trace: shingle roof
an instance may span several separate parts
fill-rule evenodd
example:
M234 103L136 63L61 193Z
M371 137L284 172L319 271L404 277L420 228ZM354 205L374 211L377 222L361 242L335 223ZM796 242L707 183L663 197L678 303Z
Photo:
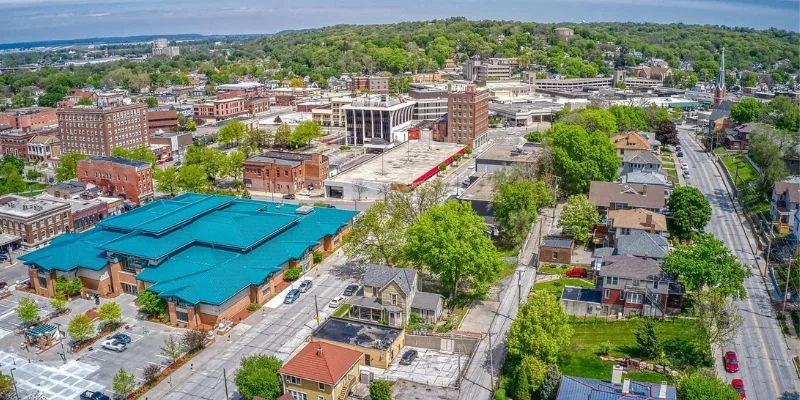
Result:
M655 400L658 394L660 384L631 381L630 392L624 396L621 392L621 387L607 382L594 379L568 376L563 376L556 399L559 400ZM668 386L666 392L666 400L673 400L677 399L677 394L674 386Z
M609 207L610 203L614 202L619 203L626 203L628 207L637 208L659 209L665 207L666 203L666 199L663 187L654 187L648 188L645 194L646 185L638 184L623 184L610 182L592 181L590 185L589 195L589 199L596 207Z
M665 237L660 235L642 231L633 231L628 235L622 235L617 240L616 254L621 255L628 255L632 256L656 258L660 259L665 257L668 252L668 241Z
M611 137L611 140L617 149L636 150L650 150L650 144L648 139L642 135L636 132L625 132Z
M329 385L334 385L346 375L361 358L363 354L358 351L338 346L330 343L318 341L312 341L291 358L280 368L279 373Z
M667 280L661 267L661 263L653 259L637 257L625 255L613 255L603 259L604 264L601 268L599 276L611 276L623 278L645 280Z
M781 195L788 193L788 201L792 203L800 202L800 182L795 181L791 180L781 181L775 183L774 190L776 194Z
M657 232L663 232L667 231L666 217L662 214L639 208L634 209L620 210L611 210L608 214L608 218L613 221L613 227L618 228L626 228L642 230L648 230L652 229ZM648 218L651 220L648 225Z
M573 241L572 239L556 237L547 237L542 241L542 246L557 248L571 249L573 246Z
M561 298L563 300L568 300L586 302L596 303L600 304L602 296L602 292L600 289L575 287L569 286L565 286L562 291Z
M416 271L408 268L395 268L383 265L371 264L367 264L363 280L363 285L382 288L392 281L396 282L405 295L411 293L413 283L416 276Z
M648 164L655 164L662 165L661 160L650 151L638 151L638 152L626 154L623 161L625 163Z
M425 310L434 310L438 309L442 302L442 298L441 294L425 292L417 291L414 296L412 303L410 307Z

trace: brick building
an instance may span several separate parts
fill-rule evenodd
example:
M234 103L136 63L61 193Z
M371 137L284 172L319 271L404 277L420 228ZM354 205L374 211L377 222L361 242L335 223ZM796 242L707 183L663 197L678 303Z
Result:
M168 110L153 110L147 112L147 121L148 133L151 134L159 130L166 132L174 132L178 131L178 126L177 111L173 109Z
M132 148L148 144L147 107L144 103L118 106L106 107L80 106L57 110L60 137L63 153L74 152L95 156L109 156L115 147Z
M447 128L443 130L438 130L439 134L433 136L433 140L468 145L474 148L485 144L488 140L486 134L488 130L488 105L489 93L486 89L479 91L475 85L470 84L461 92L453 92L449 94L448 101Z
M571 239L555 237L545 237L539 248L539 257L540 262L570 265L572 262L571 256L575 245Z
M15 195L7 195L0 198L0 228L3 232L21 237L23 246L27 248L34 248L47 243L55 237L71 229L71 209L68 203L59 201L35 198L31 198Z
M157 132L150 135L150 141L151 145L165 145L169 146L169 155L174 156L182 155L187 147L191 145L193 141L191 132Z
M193 104L193 114L195 119L200 120L213 120L217 121L235 117L241 115L247 114L247 110L244 98L238 97L227 98L229 99L217 100L207 103Z
M28 160L32 161L45 162L59 158L61 154L61 147L57 129L45 132L37 130L35 136L30 139L27 144L27 150Z
M13 130L0 131L0 149L3 155L10 155L23 160L28 160L28 142L37 134L32 131L26 131L15 129Z
M329 177L329 164L328 157L319 153L310 154L304 153L271 151L259 156L251 157L244 162L244 182L247 188L252 190L278 193L293 194L306 188L319 189L323 187L323 181Z
M93 183L107 196L123 197L135 203L140 204L153 198L153 190L152 169L149 163L117 157L93 157L81 160L77 164L77 179L83 183Z
M0 126L4 125L11 129L18 129L24 131L55 126L59 124L56 114L56 110L52 108L36 107L18 109L5 112L0 112Z
M79 199L58 197L47 194L42 194L36 199L62 202L68 204L71 210L71 226L73 232L81 232L92 228L98 223L108 216L109 212L109 208L107 203L99 199Z
M358 76L352 78L349 85L350 90L355 91L361 91L373 94L389 94L389 77L367 76Z

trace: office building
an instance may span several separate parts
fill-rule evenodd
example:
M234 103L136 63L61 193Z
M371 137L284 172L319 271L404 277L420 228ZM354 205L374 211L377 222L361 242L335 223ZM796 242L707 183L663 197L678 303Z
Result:
M411 125L415 103L404 99L382 95L354 99L353 103L341 107L345 114L346 124L346 144L355 145L361 145L372 148L385 149L407 140L407 130Z
M153 198L153 190L152 169L150 163L118 157L91 157L86 159L78 161L76 173L78 180L83 183L91 183L98 187L104 195L124 198L134 203L139 204Z
M23 246L29 249L44 245L57 236L71 230L71 209L69 204L59 201L24 197L16 195L6 195L0 198L0 229L5 233L21 237Z
M111 107L78 106L70 108L61 109L57 110L60 137L63 153L75 152L87 155L100 156L108 156L115 147L130 148L148 145L147 116L147 108L144 103Z
M409 88L409 97L415 101L412 120L435 120L441 117L448 112L448 99L449 91L442 88L419 85L414 85Z
M369 76L356 76L358 77L353 77L349 83L351 91L378 95L383 94L389 94L389 77Z
M306 153L271 151L264 154L250 158L244 161L243 168L243 179L246 187L250 190L285 194L294 194L305 189L316 190L321 188L325 179L329 177L329 164L328 157L319 153L310 154Z
M463 92L453 92L449 94L448 101L447 128L445 134L434 135L434 140L478 147L487 142L488 120L488 91L484 90L479 91L475 85L468 85Z
M16 129L12 130L0 131L0 150L3 155L10 155L19 159L24 160L28 160L28 143L37 133L33 131L26 131Z

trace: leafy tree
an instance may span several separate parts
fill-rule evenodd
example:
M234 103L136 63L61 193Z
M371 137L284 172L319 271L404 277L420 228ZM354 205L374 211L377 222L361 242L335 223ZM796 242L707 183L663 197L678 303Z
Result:
M375 380L370 383L369 390L369 395L371 400L391 400L391 385L389 382L382 380Z
M264 130L260 129L248 129L245 135L244 141L245 145L251 149L256 152L260 152L263 148L267 147L271 138Z
M77 277L69 280L60 275L55 282L55 293L63 293L67 297L71 297L80 294L83 284L81 279Z
M126 396L133 391L136 387L135 382L136 378L133 374L128 372L121 368L113 378L112 383L112 387L117 396L123 397Z
M656 334L653 319L645 319L640 327L635 333L635 338L641 354L650 359L656 359L661 356L663 346Z
M500 226L504 242L513 247L521 244L531 225L537 216L538 208L552 202L552 197L542 181L517 180L517 181L501 185L493 200L494 215Z
M236 373L235 382L239 390L240 395L246 400L251 400L256 396L263 398L270 399L276 398L282 391L281 381L278 372L282 364L280 360L273 356L255 355L242 358L239 370Z
M38 320L39 316L40 309L38 303L30 297L25 297L19 300L17 310L17 314L20 319L25 323L29 324L34 322Z
M554 165L557 173L563 178L564 185L566 190L573 193L585 192L592 180L612 181L616 178L620 163L614 146L605 134L597 132L588 134L581 126L557 123L548 130L547 134L551 139Z
M115 157L120 157L135 160L146 162L154 166L157 160L155 154L151 151L149 147L143 145L139 145L132 148L127 148L117 147L112 150L111 155Z
M216 140L228 146L234 144L238 145L238 143L244 139L248 130L247 126L239 120L232 120L219 129L216 136Z
M728 383L721 381L712 375L701 372L690 372L679 379L676 386L677 393L679 397L685 400L735 400L739 399L739 395Z
M70 320L67 326L67 332L74 341L83 341L88 339L95 335L95 328L90 319L84 314L78 314Z
M53 85L46 88L44 94L38 98L38 105L42 107L55 107L59 101L60 101L69 94L69 90L67 87L60 85Z
M181 126L181 131L188 132L195 132L197 129L197 123L193 120L188 120L183 124Z
M527 141L533 143L541 143L544 137L542 133L537 131L533 131L531 132L530 132L525 136Z
M72 179L76 177L77 162L87 157L85 155L78 153L66 153L61 155L59 164L55 170L57 182L63 182Z
M170 363L173 363L180 357L184 350L181 340L174 335L168 335L164 341L164 345L160 349L160 353L170 361Z
M94 101L89 97L82 97L77 101L76 105L81 106L89 106L94 105Z
M494 245L485 233L485 225L482 218L478 216L467 202L450 201L433 207L420 215L408 228L404 254L410 261L418 266L427 266L438 278L453 300L460 292L469 291L471 295L482 296L499 273L502 261Z
M648 129L648 122L644 110L640 107L632 106L614 105L607 110L615 117L618 130L622 132L629 131L642 131Z
M148 363L143 369L142 376L143 382L149 383L155 381L161 369L160 369L159 365Z
M179 187L186 191L193 192L202 193L208 190L209 188L208 176L202 166L198 165L184 165L179 171L176 181Z
M615 116L610 112L593 106L582 109L572 111L559 120L561 122L579 125L588 133L601 133L605 135L610 136L617 132L617 125Z
M322 136L322 132L319 124L313 121L304 121L297 126L292 133L290 142L291 142L292 147L297 148L304 146L309 145L311 141Z
M0 372L0 396L6 396L10 394L14 389L14 382L12 378L8 375L6 375Z
M561 227L564 233L575 240L582 243L588 240L589 235L594 227L600 220L600 216L595 206L591 203L586 195L572 195L567 199L567 203L564 206L558 220L558 227Z
M534 356L524 356L516 366L513 373L514 378L510 386L510 393L513 398L518 399L531 399L535 393L539 390L544 380L545 375L547 371L547 366L545 363Z
M298 77L295 77L290 80L289 88L302 88L304 85L303 79Z
M6 175L2 190L5 193L19 193L24 192L27 188L27 183L23 179L20 174L17 170L11 170L9 174Z
M674 250L664 258L664 272L678 274L679 281L683 282L689 291L697 291L717 288L722 294L743 300L747 295L744 285L744 279L750 276L751 272L742 264L738 260L722 242L709 233L700 233L692 243L677 246Z
M174 166L170 166L165 168L155 170L153 174L156 181L156 189L162 192L169 193L172 197L178 192L179 188L178 182L179 172L178 168Z
M278 147L289 147L292 143L292 129L287 123L283 123L279 125L275 132L274 139L274 145Z
M785 96L777 96L762 107L760 115L760 121L774 126L782 130L795 133L800 129L800 105L795 104L791 99Z
M236 150L229 153L225 159L223 166L223 174L235 180L239 180L242 178L243 170L243 163L246 158L245 154L242 151Z
M555 400L562 377L562 374L559 368L555 363L548 366L542 384L539 389L537 398L541 400Z
M192 329L185 332L182 338L182 348L189 352L202 348L205 340L206 334L203 330Z
M153 292L148 290L144 290L139 293L137 299L137 303L140 310L150 315L158 315L166 311L167 307L166 301L161 298Z
M745 98L731 107L731 118L738 124L742 124L750 122L757 121L761 112L761 103L757 100L753 98Z
M101 305L98 309L97 315L99 319L105 323L109 324L116 323L120 322L121 318L121 310L119 306L116 302L109 302Z
M362 257L369 262L390 265L397 265L402 263L402 250L405 243L405 233L406 225L396 210L385 201L380 201L360 214L354 221L344 244L344 252L351 257Z
M796 144L796 137L788 132L782 131L768 125L762 124L758 124L753 130L750 136L750 147L749 154L754 163L760 167L762 174L757 182L759 189L763 195L767 196L771 194L772 188L775 182L783 179L788 176L788 172L783 161L784 155L792 155ZM730 172L735 175L735 170Z
M709 343L713 345L721 345L733 338L743 322L743 318L739 313L734 302L719 290L713 289L700 291L693 296L693 303L692 310L693 314L697 319Z
M56 292L54 296L51 299L50 304L53 309L57 311L59 311L65 308L67 301L66 296L61 292Z
M42 175L38 170L34 169L28 169L25 175L25 178L29 181L37 181Z
M668 200L668 206L673 215L672 224L673 231L680 237L685 238L689 236L692 232L703 230L710 219L712 210L709 202L698 188L690 186L680 186L674 189Z
M34 105L35 101L33 97L29 95L20 93L14 95L11 99L11 108L19 108L30 107Z
M544 291L534 291L521 306L517 317L512 323L507 336L508 355L521 360L527 356L533 356L545 362L555 362L560 351L569 345L574 332L569 323L569 318L564 311L556 297Z
M14 156L9 154L5 154L0 161L0 165L2 165L2 171L9 171L3 174L6 175L13 169L21 173L25 165L24 161Z
M678 137L678 134L675 123L670 120L663 120L658 126L655 132L655 139L659 141L664 145L676 145L680 144Z
M158 106L158 101L156 98L152 97L149 97L145 99L145 102L148 107L149 108L153 108Z

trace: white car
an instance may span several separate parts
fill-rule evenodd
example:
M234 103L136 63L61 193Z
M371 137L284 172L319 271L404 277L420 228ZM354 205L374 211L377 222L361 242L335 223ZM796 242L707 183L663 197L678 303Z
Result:
M101 343L102 348L119 352L126 350L126 345L114 339L106 339Z
M331 308L336 308L340 306L343 302L345 299L345 297L340 295L335 297L329 302L328 306Z
M683 163L682 162L681 167L684 170L688 170L689 168L688 164L687 163Z

